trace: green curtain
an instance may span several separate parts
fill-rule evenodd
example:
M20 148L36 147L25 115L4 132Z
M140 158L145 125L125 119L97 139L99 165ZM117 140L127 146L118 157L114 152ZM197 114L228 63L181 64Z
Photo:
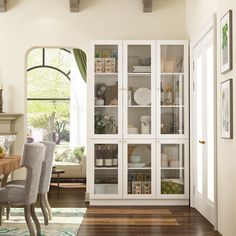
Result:
M87 57L85 53L80 49L73 49L73 53L77 64L80 72L85 82L86 82L87 78Z

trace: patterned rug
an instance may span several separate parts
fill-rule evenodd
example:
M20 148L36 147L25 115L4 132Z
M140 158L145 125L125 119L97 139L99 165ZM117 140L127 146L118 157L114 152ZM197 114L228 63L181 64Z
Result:
M40 222L41 228L41 236L76 236L84 215L86 211L86 208L52 208L53 216L53 220L49 221L49 225L47 226L44 225L43 217L40 209L37 207L36 212L37 216ZM26 224L24 218L24 213L22 208L11 208L11 212L10 219L7 221L3 215L3 223L0 227L0 236L29 236L29 232Z

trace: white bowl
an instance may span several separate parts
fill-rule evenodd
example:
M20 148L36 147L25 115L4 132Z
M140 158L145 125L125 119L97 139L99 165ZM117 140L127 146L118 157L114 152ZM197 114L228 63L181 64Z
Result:
M130 161L133 163L140 163L141 161L141 156L136 155L132 155L130 158Z

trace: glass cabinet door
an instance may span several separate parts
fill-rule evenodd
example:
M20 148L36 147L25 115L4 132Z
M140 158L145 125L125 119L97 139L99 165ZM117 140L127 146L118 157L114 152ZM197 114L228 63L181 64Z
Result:
M188 162L186 157L187 151L186 152L187 144L184 140L183 142L177 142L161 143L160 146L160 195L164 196L164 197L176 195L182 196L187 194L187 190L188 186L187 187L188 175L187 177Z
M154 100L155 87L153 83L154 74L154 69L153 65L154 61L154 45L151 43L141 44L135 42L131 42L127 41L125 45L125 63L124 69L125 73L124 80L125 94L124 92L125 125L125 129L126 137L132 138L133 137L137 138L138 137L142 138L145 136L150 137L153 133L154 127L152 106L153 106L155 99Z
M121 96L120 91L122 86L121 83L122 79L119 75L122 73L121 68L121 49L119 44L109 45L111 44L105 44L99 45L95 44L94 47L94 112L94 135L100 137L103 135L107 137L109 135L118 135L121 128L119 125L120 114L121 100Z
M95 143L94 146L94 196L101 196L108 195L112 196L116 195L117 196L121 194L120 183L121 185L120 180L121 176L119 170L121 168L120 151L120 143L110 143L101 142L99 143Z
M138 198L142 195L149 197L153 196L154 192L153 185L153 181L154 181L152 168L153 164L153 147L152 143L139 143L129 141L125 147L126 165L127 167L126 172L126 176L125 193L128 198Z
M185 114L187 111L185 110L187 106L185 101L186 89L185 66L185 45L160 45L160 98L159 102L160 106L160 129L158 133L162 135L184 135L186 132L185 122L186 117Z

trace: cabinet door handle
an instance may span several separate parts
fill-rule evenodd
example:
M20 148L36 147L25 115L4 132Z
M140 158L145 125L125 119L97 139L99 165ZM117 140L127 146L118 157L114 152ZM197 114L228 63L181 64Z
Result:
M206 141L204 140L199 140L199 143L204 145L205 143L206 145Z

